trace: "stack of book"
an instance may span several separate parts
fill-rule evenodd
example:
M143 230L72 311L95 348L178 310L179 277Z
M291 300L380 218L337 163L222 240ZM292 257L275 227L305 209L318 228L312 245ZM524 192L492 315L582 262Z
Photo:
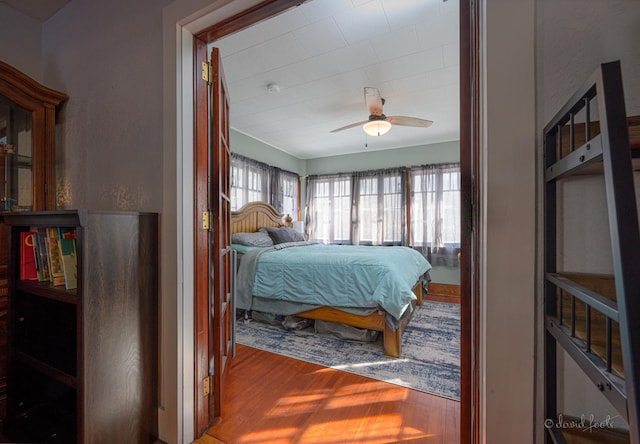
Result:
M46 228L35 228L28 232L21 232L21 245L20 280L37 280L41 282L49 282L56 286L64 285L66 289L77 289L77 273L76 234L75 228L59 227L48 227Z

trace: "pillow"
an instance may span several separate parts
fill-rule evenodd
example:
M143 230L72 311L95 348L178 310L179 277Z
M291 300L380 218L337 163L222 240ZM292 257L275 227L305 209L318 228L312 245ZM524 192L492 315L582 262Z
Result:
M266 233L260 231L252 233L246 232L232 233L232 243L250 246L265 247L273 246L274 243L271 237Z
M266 231L273 241L274 244L279 244L288 242L305 241L303 234L300 233L291 228L287 227L281 227L277 228L271 227L266 227L259 229L262 231Z

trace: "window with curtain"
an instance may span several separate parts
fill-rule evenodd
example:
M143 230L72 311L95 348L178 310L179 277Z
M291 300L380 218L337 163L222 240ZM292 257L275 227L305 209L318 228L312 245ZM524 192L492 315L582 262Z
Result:
M353 173L354 188L353 195L353 206L352 243L357 244L380 245L399 245L406 244L405 224L406 220L406 194L405 187L406 181L405 168L361 172Z
M237 210L249 202L256 201L260 201L269 202L270 194L270 185L269 166L261 162L238 155L232 154L231 163L231 195L230 197L232 210Z
M325 243L344 244L350 243L351 217L351 175L336 174L336 175L310 176L307 185L307 203L306 228L309 239L319 240Z
M286 171L276 168L272 171L273 184L272 189L272 198L271 203L277 210L283 214L289 214L294 220L298 220L299 186L299 179L297 174Z
M307 198L308 208L306 225L309 238L327 243L377 245L400 245L406 243L406 216L405 168L330 175L310 176L307 188Z
M434 266L439 265L457 267L459 263L457 257L460 247L460 169L459 164L435 164L411 168L411 245L421 251Z
M283 214L289 214L294 220L298 217L299 186L298 175L243 156L232 152L231 159L231 208L235 211L250 202L257 201L267 202Z

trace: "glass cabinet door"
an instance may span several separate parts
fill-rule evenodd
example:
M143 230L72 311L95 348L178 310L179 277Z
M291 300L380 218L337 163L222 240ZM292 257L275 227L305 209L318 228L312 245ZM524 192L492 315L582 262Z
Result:
M32 139L32 117L31 112L21 107L4 97L0 97L0 211L24 211L33 209Z

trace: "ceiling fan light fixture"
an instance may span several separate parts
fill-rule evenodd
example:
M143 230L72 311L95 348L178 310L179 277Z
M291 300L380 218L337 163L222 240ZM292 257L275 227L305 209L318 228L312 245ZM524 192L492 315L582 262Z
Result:
M371 136L377 137L383 135L388 132L391 128L391 123L385 120L373 120L364 124L363 127L364 132Z

